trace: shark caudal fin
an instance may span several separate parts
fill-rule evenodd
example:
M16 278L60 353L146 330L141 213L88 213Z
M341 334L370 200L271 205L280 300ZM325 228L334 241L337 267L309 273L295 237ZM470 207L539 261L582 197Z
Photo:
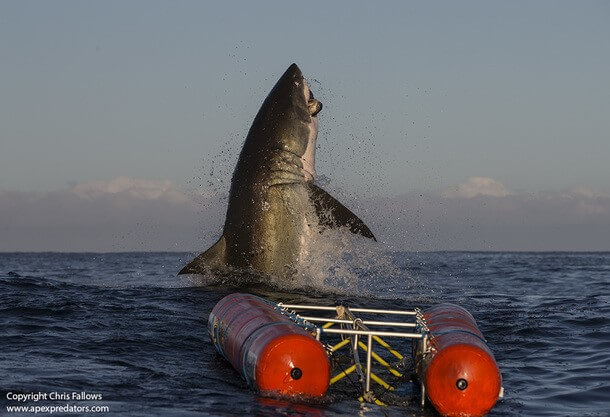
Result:
M207 250L199 255L183 268L178 274L202 274L211 269L221 267L226 265L226 240L224 234L216 243Z
M346 227L354 234L358 234L376 241L376 239L371 231L365 223L347 208L324 190L312 183L308 183L311 200L313 201L320 225L331 228Z

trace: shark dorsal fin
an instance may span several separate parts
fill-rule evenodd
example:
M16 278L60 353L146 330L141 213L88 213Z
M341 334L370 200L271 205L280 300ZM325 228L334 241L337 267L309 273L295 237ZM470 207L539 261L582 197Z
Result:
M363 221L346 207L324 190L313 183L308 183L310 196L315 208L319 223L321 226L333 228L342 227L347 227L352 233L361 235L371 239L376 240L373 234Z

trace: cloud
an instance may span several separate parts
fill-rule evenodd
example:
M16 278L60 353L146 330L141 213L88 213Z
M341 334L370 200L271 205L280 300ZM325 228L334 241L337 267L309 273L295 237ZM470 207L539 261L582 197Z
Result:
M583 187L565 190L533 193L514 192L492 178L474 177L439 193L411 193L390 197L369 196L359 199L328 189L368 224L380 241L398 250L610 250L610 192ZM168 181L121 177L110 180L79 183L65 189L42 193L0 190L0 251L161 251L170 250L193 251L206 249L220 235L226 210L226 195L186 192Z
M194 193L188 194L167 180L154 180L120 177L107 181L78 183L68 188L44 193L34 192L0 191L0 251L88 251L191 250L202 248L214 239L222 226L223 202L221 198L205 198Z
M591 198L610 198L610 192L601 190L594 190L590 188L584 187L575 187L570 190L565 194L569 196L572 195L577 195L586 197Z
M80 183L73 186L69 191L80 197L90 201L110 195L112 196L123 195L133 199L144 200L164 200L175 203L186 203L190 201L188 197L180 190L179 190L168 180L153 180L133 178L121 176L109 181L96 181Z
M501 183L489 177L471 177L465 182L449 188L442 193L446 198L471 198L479 195L486 196L503 197L512 193Z
M400 249L423 250L552 250L610 250L610 195L604 191L580 188L565 191L528 193L511 192L500 183L490 178L483 180L471 178L466 182L439 193L410 193L395 197L363 202L362 207L375 207L367 221L374 224L373 228L393 246Z

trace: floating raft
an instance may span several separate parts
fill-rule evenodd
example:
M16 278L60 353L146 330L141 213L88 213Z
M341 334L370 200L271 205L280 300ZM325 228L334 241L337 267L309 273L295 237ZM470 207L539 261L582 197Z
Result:
M503 395L501 375L495 360L472 315L464 308L451 304L439 304L428 309L392 310L331 306L297 305L271 302L250 294L234 293L225 297L216 304L209 317L208 330L215 347L252 388L263 393L282 396L323 397L331 385L348 380L353 386L360 401L386 405L384 396L396 391L395 384L406 381L409 361L419 383L420 400L423 407L427 399L442 416L481 416L486 414ZM411 355L406 355L392 348L386 339L411 339L413 343ZM349 364L337 359L342 355L349 358Z

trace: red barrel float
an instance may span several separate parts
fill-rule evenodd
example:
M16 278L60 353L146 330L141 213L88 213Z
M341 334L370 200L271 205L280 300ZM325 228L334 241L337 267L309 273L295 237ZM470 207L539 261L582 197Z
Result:
M483 335L478 328L472 315L462 307L451 304L439 304L424 311L424 316L429 332L429 354L422 354L422 346L420 342L416 355L418 360L417 372L425 386L428 399L440 414L447 416L484 416L495 404L500 395L502 381L500 372L493 355L487 346Z
M284 395L297 395L315 397L326 395L330 380L330 366L327 354L322 344L301 327L280 312L275 305L259 297L250 294L234 293L225 297L217 303L210 314L208 322L208 331L216 348L242 376L250 386L261 391Z

